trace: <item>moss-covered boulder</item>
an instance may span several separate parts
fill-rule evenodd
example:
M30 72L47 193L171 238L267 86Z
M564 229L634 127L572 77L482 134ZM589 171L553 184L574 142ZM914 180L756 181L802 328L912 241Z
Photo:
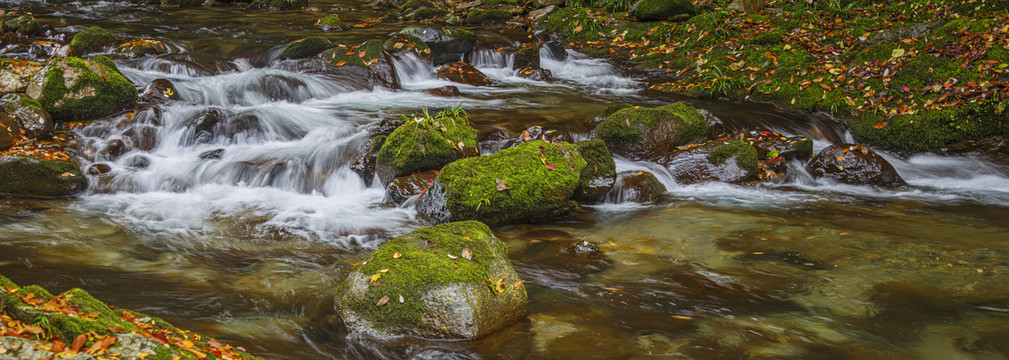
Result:
M4 348L9 352L4 356L25 355L17 358L34 359L67 358L72 359L94 359L101 354L114 354L123 359L231 359L256 359L248 354L208 337L203 337L175 327L161 319L129 310L116 309L97 300L84 290L77 288L55 295L36 285L20 286L0 274L0 311L10 317L5 325L21 328L35 327L31 333L25 332L21 335L9 331L5 336L24 336L28 342L21 342L21 346L30 345L27 349ZM57 357L53 352L58 340L64 350ZM84 343L79 350L72 349L72 344L79 339ZM28 349L35 351L27 356Z
M657 21L671 19L680 15L693 16L695 12L694 6L690 0L638 0L629 11L640 21Z
M281 10L297 10L308 6L308 0L254 0L250 6L251 8L258 9L262 9L274 11Z
M386 243L354 269L339 288L336 300L337 308L345 323L352 331L379 337L412 336L434 339L476 339L487 335L524 317L528 310L528 299L525 287L512 267L505 245L497 239L487 226L475 221L464 221L433 226L419 229Z
M79 164L73 161L63 161L40 159L22 156L7 156L0 158L0 194L24 197L35 197L52 198L73 196L87 189L87 181L80 168Z
M413 117L390 134L377 154L376 163L376 172L380 180L385 183L395 177L406 175L418 171L437 169L458 159L479 154L477 131L471 126L465 114L444 111L433 116L421 115Z
M85 59L73 57L53 59L47 66L33 76L27 90L27 95L38 101L45 110L57 121L71 121L91 119L113 113L131 106L136 102L137 92L133 84L120 73L114 62L103 56Z
M384 49L391 54L396 54L409 51L415 54L421 58L430 61L432 52L426 43L419 38L409 35L397 33L388 38L383 44Z
M758 179L759 160L757 156L757 150L752 146L740 140L734 139L730 140L714 140L680 149L658 160L658 162L667 168L679 184L691 184L709 182L741 183Z
M462 60L464 56L474 50L476 43L476 36L470 32L465 30L457 29L422 27L407 27L399 33L412 36L419 39L429 46L432 52L432 61L434 66L439 66L448 63Z
M904 184L904 181L889 162L863 144L835 144L823 149L807 166L810 173L817 178L824 178L843 183L855 185L867 185L890 186Z
M489 86L492 82L487 76L472 65L464 62L456 62L447 64L437 70L438 77L449 81L472 86Z
M623 108L611 114L592 130L593 137L602 139L613 153L634 160L648 159L672 153L676 148L705 138L707 124L705 118L695 109L681 102L654 108L632 107Z
M92 26L76 34L72 39L70 45L79 55L85 55L94 52L99 52L108 47L114 46L119 42L119 38L109 30L96 26Z
M16 18L4 21L3 27L9 31L13 31L19 34L29 36L39 33L41 29L40 23L30 15L23 15Z
M9 94L0 98L0 108L11 118L15 120L19 129L22 130L25 137L34 139L47 138L51 136L54 130L54 123L49 113L43 110L39 102L30 98L23 94Z
M576 143L581 155L586 160L586 165L581 172L579 179L579 185L574 197L575 200L582 202L596 202L601 200L614 184L616 177L616 172L615 163L608 149L603 141L599 139L590 139Z
M348 27L342 20L338 15L328 15L324 17L319 19L315 24L316 26L321 28L324 31L342 31L347 29Z
M479 8L471 10L466 17L466 23L471 24L500 24L510 20L513 16L511 12L505 9L496 7L494 8Z
M566 216L576 205L572 198L580 183L580 176L587 163L579 152L577 145L565 143L548 143L538 139L491 155L462 159L446 165L441 171L433 187L420 197L418 211L433 221L477 220L493 225L545 220Z
M395 89L401 88L400 82L395 70L390 54L384 50L382 42L376 41L367 41L357 45L349 45L339 44L312 57L307 58L287 67L293 70L324 74L333 78L342 85L352 88L369 89L379 86Z
M334 46L330 40L324 37L320 37L310 37L296 40L288 44L278 57L281 59L299 59L314 56Z

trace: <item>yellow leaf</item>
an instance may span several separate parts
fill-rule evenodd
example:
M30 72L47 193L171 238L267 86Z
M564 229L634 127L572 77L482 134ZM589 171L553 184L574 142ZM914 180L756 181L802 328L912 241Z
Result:
M583 29L584 28L580 25L574 28L573 31L575 33L581 32Z
M893 58L899 58L905 55L905 50L901 48L897 48L893 50L891 56Z

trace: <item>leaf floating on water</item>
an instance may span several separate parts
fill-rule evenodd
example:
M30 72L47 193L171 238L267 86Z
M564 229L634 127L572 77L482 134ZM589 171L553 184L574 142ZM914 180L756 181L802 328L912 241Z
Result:
M461 255L464 259L468 260L472 260L473 254L471 250L467 248L464 248L461 253Z
M403 296L401 295L399 295L399 299L398 299L401 304L405 302L405 300Z
M552 163L545 163L545 166L548 171L554 171L556 170L556 166Z
M398 259L402 257L402 254L398 252L395 252L392 256L393 259Z
M676 319L685 320L693 320L693 317L682 315L672 315L671 317Z
M390 297L387 295L386 295L379 299L379 300L376 305L380 307L383 306L389 301Z
M511 189L511 186L507 185L502 179L498 178L496 178L496 184L497 182L496 189L498 191L503 191L509 189Z

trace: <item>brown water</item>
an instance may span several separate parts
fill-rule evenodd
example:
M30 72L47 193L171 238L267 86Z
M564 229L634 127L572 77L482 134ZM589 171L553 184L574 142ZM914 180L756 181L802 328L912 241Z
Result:
M530 317L476 342L445 342L410 339L378 341L348 333L333 309L334 290L354 264L386 239L420 227L412 209L381 207L382 189L367 186L345 167L350 152L380 120L427 106L443 109L460 101L422 95L417 90L445 85L422 76L405 83L406 90L344 91L324 78L279 70L273 57L283 43L317 33L311 25L323 12L258 12L226 8L163 11L116 2L0 1L0 8L32 10L39 19L65 33L98 24L123 35L164 40L175 50L224 67L204 74L192 66L166 67L156 59L116 59L128 77L139 85L159 76L175 81L184 100L167 106L156 149L131 153L110 163L122 184L110 194L92 193L75 200L0 200L0 273L19 283L41 285L57 292L80 286L112 305L161 316L177 325L226 340L269 359L365 358L552 359L738 358L867 359L1009 359L1009 169L974 157L902 156L884 153L910 185L896 190L820 183L802 175L782 185L736 186L719 184L679 185L654 164L618 161L620 170L651 169L670 190L658 203L642 205L622 203L583 207L566 220L496 228L529 290ZM531 125L558 128L584 138L593 116L611 103L659 104L677 100L639 90L632 78L643 74L623 73L588 59L553 64L566 73L553 83L529 83L511 77L488 60L481 67L500 82L493 89L463 88L465 105L481 132L502 129L515 132ZM817 148L846 139L845 132L828 119L787 114L761 105L691 100L738 129L760 127L817 138ZM219 137L209 144L185 145L186 119L208 108L258 117L262 127L250 137ZM271 78L294 79L302 96L280 101L265 99L256 84ZM384 24L326 35L341 43L381 38L404 24ZM561 251L579 238L597 243L605 259L584 262ZM522 30L474 29L485 45L525 38ZM110 118L80 132L89 141L121 133ZM350 25L381 13L337 10ZM219 162L200 161L195 155L218 147L227 150ZM139 170L126 165L129 156L148 156L151 167ZM320 9L361 6L313 2Z

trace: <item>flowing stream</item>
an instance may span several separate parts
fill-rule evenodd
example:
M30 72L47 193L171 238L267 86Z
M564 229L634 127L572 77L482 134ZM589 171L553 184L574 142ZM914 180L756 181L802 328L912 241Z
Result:
M592 118L612 104L658 105L682 100L713 112L734 130L759 128L815 138L815 152L835 142L853 141L843 127L827 117L788 114L766 105L672 98L642 89L649 74L624 72L611 64L570 51L562 61L544 51L541 66L553 72L554 81L530 81L515 75L511 58L488 47L473 54L473 63L496 82L490 87L465 86L436 79L434 67L410 55L394 59L403 90L367 89L322 76L285 70L277 56L286 42L321 33L310 24L332 7L350 25L381 14L355 2L313 1L322 11L262 12L229 7L168 10L121 1L0 0L0 9L31 11L40 21L67 35L98 24L122 36L164 40L171 54L135 59L115 58L124 75L140 87L157 78L171 79L182 97L157 111L147 110L96 121L76 132L89 151L82 164L107 163L112 171L94 178L87 194L75 200L0 199L0 273L21 284L38 284L57 292L78 286L113 305L161 316L175 325L226 340L268 359L520 359L773 358L818 359L1009 359L1009 168L981 157L883 154L909 184L896 188L842 185L815 180L792 163L797 175L784 182L742 186L714 183L682 186L659 164L617 159L618 171L652 171L669 191L652 204L611 201L581 208L564 220L495 228L529 290L530 316L489 337L469 342L402 340L378 341L348 333L332 306L335 290L352 266L384 241L422 226L413 208L383 206L384 188L349 169L356 150L383 119L462 104L481 134L504 131L515 134L532 125L569 132L575 140L587 138ZM324 35L346 45L384 37L405 24L382 24ZM580 238L598 244L606 259L586 264L561 255L561 250ZM514 44L529 37L522 29L472 28L483 44ZM134 138L127 154L109 156L108 140ZM459 86L462 97L438 97L422 91L449 85ZM200 120L209 115L218 119L215 132L200 131ZM30 55L31 49L6 47L3 56Z

